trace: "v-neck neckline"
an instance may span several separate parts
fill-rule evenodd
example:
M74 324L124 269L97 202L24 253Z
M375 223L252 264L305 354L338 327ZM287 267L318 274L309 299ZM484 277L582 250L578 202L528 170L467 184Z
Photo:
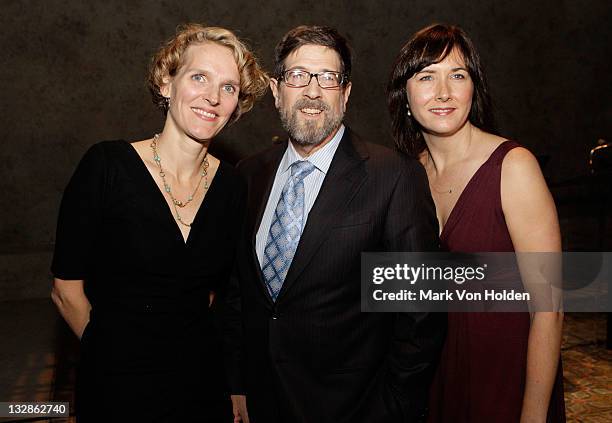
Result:
M444 239L448 231L450 231L449 226L452 228L453 224L455 224L454 220L458 219L455 216L460 208L459 207L469 191L470 191L473 184L477 177L482 171L485 167L493 158L503 145L511 140L505 140L498 145L489 156L478 168L472 176L462 191L450 212L446 221L443 227L439 237L442 241Z
M163 210L162 214L166 216L167 222L173 227L173 231L175 235L185 247L189 246L195 229L199 226L200 216L209 200L210 196L214 194L216 183L215 183L224 165L222 161L219 162L218 168L209 184L209 188L197 210L191 225L187 238L184 238L180 227L180 223L176 221L171 209L167 202L163 193L159 188L153 176L147 167L143 159L133 145L129 142L124 140L125 144L132 153L139 163L143 172L144 179L148 180L147 185L155 191L157 196L161 203Z

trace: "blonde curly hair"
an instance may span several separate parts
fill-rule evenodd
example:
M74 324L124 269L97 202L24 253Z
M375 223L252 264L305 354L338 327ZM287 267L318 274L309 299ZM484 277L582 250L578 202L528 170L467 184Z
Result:
M163 44L152 58L147 79L147 84L152 96L152 100L166 115L168 110L168 104L160 90L164 83L164 78L175 76L182 63L182 57L188 46L195 43L212 42L228 48L232 51L240 76L240 87L237 107L228 123L234 123L243 114L251 110L256 99L262 97L265 93L269 83L269 77L260 66L255 56L244 43L232 32L222 27L205 27L199 24L190 23L178 26L176 35Z

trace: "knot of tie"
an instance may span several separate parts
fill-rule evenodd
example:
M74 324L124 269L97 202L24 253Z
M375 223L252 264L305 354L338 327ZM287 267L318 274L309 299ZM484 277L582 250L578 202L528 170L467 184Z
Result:
M309 175L316 167L309 161L304 160L302 161L296 161L291 164L291 175L293 179L297 182L301 181Z

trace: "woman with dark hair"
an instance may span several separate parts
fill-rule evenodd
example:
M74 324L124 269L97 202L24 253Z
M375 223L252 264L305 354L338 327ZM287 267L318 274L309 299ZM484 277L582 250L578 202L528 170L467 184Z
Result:
M436 24L418 31L402 48L395 62L388 85L388 104L391 115L393 132L398 149L420 160L427 172L441 230L440 238L443 249L453 252L558 252L562 248L555 206L534 155L518 144L496 135L490 98L480 60L472 42L463 30L455 26ZM562 322L562 312L515 313L471 313L449 313L447 338L431 392L429 421L434 422L559 422L565 420L559 360Z
M221 345L215 332L210 307L215 291L227 281L233 262L235 244L240 230L245 200L245 186L233 167L207 153L211 140L227 125L251 109L255 100L265 92L269 80L248 48L228 29L190 24L180 28L175 36L162 46L153 58L148 79L154 103L160 107L165 116L163 130L151 138L136 142L106 141L92 146L79 164L64 193L60 211L52 270L55 277L52 297L63 317L82 342L76 393L76 413L79 421L200 422L229 422L232 418L232 404L223 383Z

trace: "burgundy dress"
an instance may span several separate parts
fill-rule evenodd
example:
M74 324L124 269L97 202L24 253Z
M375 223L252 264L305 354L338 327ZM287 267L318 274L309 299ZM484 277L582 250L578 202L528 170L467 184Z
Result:
M525 384L528 338L531 318L528 313L493 312L489 313L470 312L466 313L448 313L448 335L431 389L429 422L476 422L515 423L519 421ZM502 209L500 187L502 162L507 152L520 145L513 141L506 141L496 148L489 158L477 171L464 189L450 215L441 235L442 249L453 252L510 252L514 251ZM548 422L564 422L565 418L561 369L560 365L549 409Z

